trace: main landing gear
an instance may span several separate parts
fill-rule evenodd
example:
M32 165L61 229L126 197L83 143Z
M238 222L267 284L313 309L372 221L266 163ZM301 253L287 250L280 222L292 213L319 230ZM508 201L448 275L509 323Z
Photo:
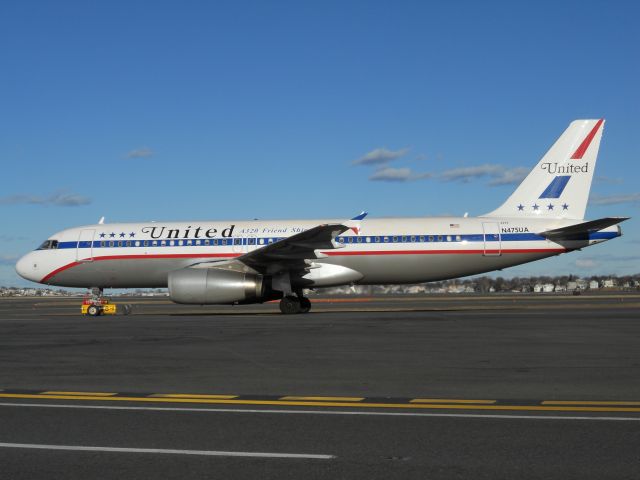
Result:
M311 303L309 299L301 294L295 296L291 295L288 295L282 298L279 305L280 309L283 314L291 314L306 313L310 311L311 307Z

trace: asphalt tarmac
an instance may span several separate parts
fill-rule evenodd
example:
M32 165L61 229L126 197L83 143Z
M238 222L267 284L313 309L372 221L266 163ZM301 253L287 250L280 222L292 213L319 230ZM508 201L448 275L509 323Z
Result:
M78 299L0 299L0 469L2 478L303 478L640 478L640 295L613 293L593 296L518 295L316 299L309 315L280 316L276 304L235 307L194 307L169 304L165 299L123 300L134 305L132 316L80 317Z

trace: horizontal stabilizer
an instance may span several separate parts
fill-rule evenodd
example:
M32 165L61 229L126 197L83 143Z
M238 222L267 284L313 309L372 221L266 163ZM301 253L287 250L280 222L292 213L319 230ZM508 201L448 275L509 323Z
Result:
M607 217L596 220L590 221L550 230L545 231L540 233L541 236L551 239L561 239L584 235L602 230L613 225L620 223L628 219L630 217Z

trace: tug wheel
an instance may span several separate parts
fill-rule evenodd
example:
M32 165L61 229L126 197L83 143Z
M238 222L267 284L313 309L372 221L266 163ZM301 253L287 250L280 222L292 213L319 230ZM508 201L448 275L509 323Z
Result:
M91 316L98 316L101 314L101 310L98 306L94 305L90 305L87 309L87 314Z

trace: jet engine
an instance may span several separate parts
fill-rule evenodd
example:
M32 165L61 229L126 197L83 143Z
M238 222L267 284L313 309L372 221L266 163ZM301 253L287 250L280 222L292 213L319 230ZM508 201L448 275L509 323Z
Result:
M216 268L186 268L169 273L168 286L171 300L177 303L186 304L229 304L261 302L264 296L265 288L262 276L254 274Z

